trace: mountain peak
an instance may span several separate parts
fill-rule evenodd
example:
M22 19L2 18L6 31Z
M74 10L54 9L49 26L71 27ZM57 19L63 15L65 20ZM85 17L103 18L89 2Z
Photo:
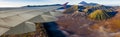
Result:
M83 1L82 1L78 4L85 4L83 5L88 4L87 2Z

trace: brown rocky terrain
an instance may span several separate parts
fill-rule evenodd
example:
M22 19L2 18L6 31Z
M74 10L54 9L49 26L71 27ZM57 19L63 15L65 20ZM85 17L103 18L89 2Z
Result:
M69 14L65 14L62 16L60 16L58 21L56 22L59 24L61 31L62 29L64 33L69 37L120 37L119 34L120 36L120 9L117 9L118 13L113 17L109 19L101 21L96 21L98 22L90 20L84 16L82 16L80 12L78 13Z

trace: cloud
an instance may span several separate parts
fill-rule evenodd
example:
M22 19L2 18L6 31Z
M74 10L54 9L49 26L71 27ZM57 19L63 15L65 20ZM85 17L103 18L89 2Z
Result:
M45 0L2 0L0 1L12 2L45 2Z
M119 4L120 0L113 0L115 1L111 0L91 0L93 1L89 0L0 0L0 6L7 7L12 6L17 7L27 5L38 5L51 4L62 4L66 2L69 2L69 4L77 4L82 1L85 1L89 3L92 2L103 4L108 5L115 5L120 4L120 2Z
M5 2L0 2L0 7L18 7L26 5L23 3L20 4L20 3L15 4L17 3Z

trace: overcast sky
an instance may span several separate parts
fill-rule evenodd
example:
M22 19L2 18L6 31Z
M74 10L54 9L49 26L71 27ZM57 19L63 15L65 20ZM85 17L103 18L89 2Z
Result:
M69 2L69 4L77 4L82 1L85 1L89 3L92 2L106 5L119 5L120 7L120 0L0 0L0 7L18 7L28 5L39 5L52 4L62 4L66 2Z

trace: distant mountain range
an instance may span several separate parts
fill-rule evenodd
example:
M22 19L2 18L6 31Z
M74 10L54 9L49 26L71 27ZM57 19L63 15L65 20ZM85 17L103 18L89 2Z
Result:
M42 7L53 6L63 6L60 4L54 4L50 5L32 5L22 6L25 7Z
M50 5L32 5L22 6L25 7L41 7L54 6L64 6L61 4L54 4ZM102 4L94 3L88 3L84 1L79 2L81 3L77 3L84 6L95 6L100 5ZM73 5L66 5L67 8L69 8ZM64 9L64 7L60 7L62 8L57 8L60 9ZM105 6L104 4L103 6Z
M62 6L62 4L54 4L50 5L32 5L22 6L25 7L41 7L52 6ZM85 6L89 5L90 6L94 6L99 4L95 3L88 3L84 1L83 1L78 4L81 4ZM70 7L70 5L67 5L67 7Z

